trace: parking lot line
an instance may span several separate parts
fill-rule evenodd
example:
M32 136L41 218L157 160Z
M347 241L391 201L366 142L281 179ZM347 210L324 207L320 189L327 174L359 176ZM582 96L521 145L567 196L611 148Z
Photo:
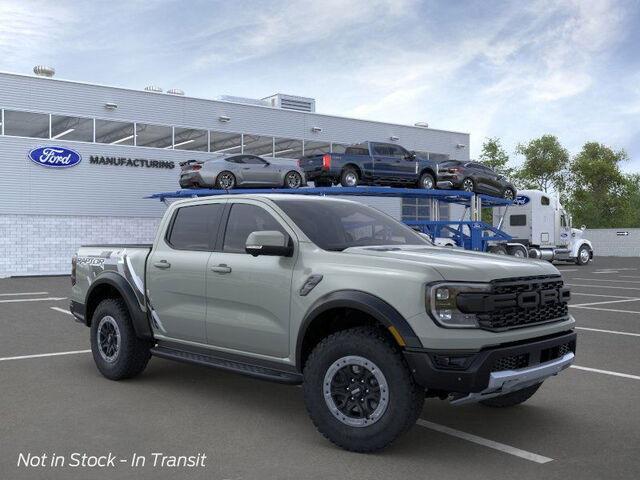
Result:
M15 296L34 295L45 295L49 293L50 292L20 292L16 293L1 293L0 296Z
M523 450L501 443L471 434L422 419L417 419L417 425L443 433L481 445L531 461L542 464L553 461L552 458L547 457Z
M640 283L640 281L619 280L611 279L600 279L599 277L598 281L610 282L619 283L631 283L633 284ZM572 280L584 280L588 281L593 280L588 278L573 277Z
M570 286L581 287L605 288L624 290L640 290L640 287L624 287L620 286L604 285L591 285L577 284L573 284L567 283L566 285Z
M38 358L57 356L70 355L88 353L92 350L80 350L78 351L57 352L51 353L39 354L19 356L10 357L6 357L0 358L0 361L5 361L18 360Z
M627 299L631 299L640 298L638 297L633 297L614 295L597 294L593 293L575 292L571 291L571 295L581 295L586 296L601 297L612 298Z
M600 311L604 311L618 313L636 314L640 314L640 311L631 311L627 310L611 309L597 307L569 305L570 308L578 308L594 310Z
M58 307L49 307L53 310L58 312L63 313L70 315L72 315L72 314L69 310Z
M46 301L57 301L66 299L68 297L48 297L44 298L40 298L20 299L12 299L0 300L0 303L10 303L25 302Z
M640 337L640 333L636 333L626 332L617 331L601 329L582 327L575 327L575 329L590 331L597 332L615 334L629 336L635 336Z
M593 368L574 365L572 364L570 368L591 372L599 373L614 376L632 379L636 380L640 380L640 376L623 373L617 372L598 369Z
M640 298L628 298L630 299L626 299L612 300L596 302L580 304L575 304L569 306L575 307L579 307L597 305L615 303L631 302L640 300Z

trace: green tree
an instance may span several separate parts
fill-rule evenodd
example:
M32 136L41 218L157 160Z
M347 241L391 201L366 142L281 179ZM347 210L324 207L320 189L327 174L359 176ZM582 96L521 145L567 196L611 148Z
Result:
M552 189L560 193L567 187L567 168L569 164L569 151L563 147L555 136L547 134L523 144L519 144L516 149L516 153L523 155L525 160L521 168L517 171L516 180L520 187L538 189L547 192Z
M482 151L478 159L485 165L493 169L498 173L510 178L514 173L514 169L508 165L510 160L509 156L504 149L499 138L497 137L487 137L482 146Z
M571 162L570 168L572 183L568 204L577 225L584 224L594 228L628 227L637 225L637 209L640 192L640 179L636 176L625 176L620 169L620 164L629 158L624 150L615 151L608 147L597 142L587 142Z

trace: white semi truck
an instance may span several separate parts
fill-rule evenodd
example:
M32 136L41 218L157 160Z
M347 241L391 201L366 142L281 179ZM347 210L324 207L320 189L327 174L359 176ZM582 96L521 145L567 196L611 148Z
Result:
M522 255L526 249L529 257L551 261L555 260L572 261L579 265L585 265L593 259L593 248L591 242L583 237L585 226L578 229L572 227L572 220L569 214L563 207L557 197L538 190L523 190L518 193L513 205L506 207L497 207L493 219L493 224L514 238L507 245L507 251Z

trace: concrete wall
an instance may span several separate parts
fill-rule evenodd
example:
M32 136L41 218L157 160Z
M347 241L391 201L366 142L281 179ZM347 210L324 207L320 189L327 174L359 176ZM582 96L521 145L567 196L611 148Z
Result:
M640 256L640 228L621 228L617 229L586 229L584 237L592 242L595 256L608 256L631 257L636 257ZM625 231L629 235L624 235Z

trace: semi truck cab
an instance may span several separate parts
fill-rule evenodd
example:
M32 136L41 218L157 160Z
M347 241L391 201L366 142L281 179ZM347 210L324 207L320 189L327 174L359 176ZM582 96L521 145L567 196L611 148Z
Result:
M560 200L555 196L539 190L523 190L518 193L513 205L506 207L500 207L500 211L494 217L494 225L500 228L513 237L512 244L520 244L526 247L529 257L551 261L556 260L574 261L580 265L588 264L593 258L593 248L591 242L583 238L585 226L578 229L572 227L572 219L570 215L561 204Z

